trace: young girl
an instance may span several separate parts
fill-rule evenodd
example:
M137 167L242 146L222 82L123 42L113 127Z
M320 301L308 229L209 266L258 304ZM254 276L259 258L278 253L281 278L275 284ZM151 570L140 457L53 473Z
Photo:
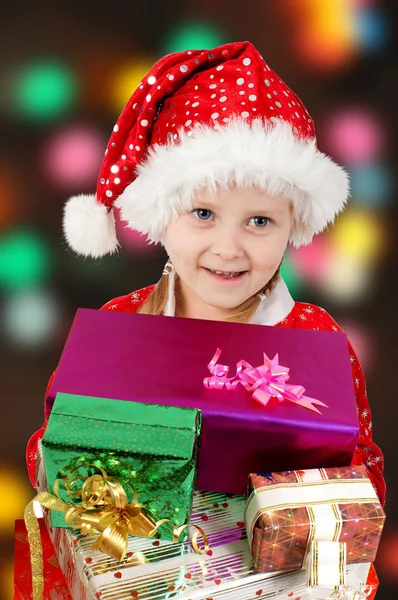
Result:
M69 199L65 209L64 230L69 245L81 255L97 257L117 249L114 212L117 207L130 227L148 235L149 241L163 243L169 258L160 281L156 284L111 301L102 309L191 318L220 320L329 331L342 331L323 308L293 300L278 271L288 243L298 246L310 243L314 235L322 231L344 207L348 196L348 179L345 171L317 149L313 122L301 101L271 69L250 42L226 44L211 51L187 51L166 56L153 67L130 99L113 130L99 176L96 196L80 196ZM372 440L372 426L363 373L354 351L350 345L350 356L361 432L352 464L365 464L382 503L385 497L382 454ZM28 446L29 473L33 483L37 442L44 432L46 423L31 439Z

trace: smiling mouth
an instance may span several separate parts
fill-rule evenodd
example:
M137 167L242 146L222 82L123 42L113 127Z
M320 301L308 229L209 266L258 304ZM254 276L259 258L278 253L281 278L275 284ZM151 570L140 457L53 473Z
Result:
M236 279L240 277L241 277L247 273L247 271L233 271L235 272L227 271L214 270L206 268L205 269L205 270L214 276L218 278L227 279Z

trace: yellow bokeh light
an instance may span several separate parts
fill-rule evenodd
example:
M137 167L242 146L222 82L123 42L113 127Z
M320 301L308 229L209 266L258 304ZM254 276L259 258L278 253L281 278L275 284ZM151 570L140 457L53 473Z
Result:
M297 39L298 48L305 62L325 68L336 68L350 62L355 55L356 45L356 31L355 16L351 4L345 0L336 0L332 3L321 0L304 0L302 8L300 32Z
M362 260L348 256L343 253L336 252L328 268L324 271L320 280L320 285L323 293L331 300L337 303L344 304L355 304L368 295L373 283L374 278L372 270L367 263Z
M153 65L154 61L150 61L141 59L137 59L132 63L122 66L116 74L114 82L111 87L112 91L112 95L110 99L113 109L114 107L119 114L134 92Z
M355 13L351 3L347 0L335 0L332 2L326 2L323 0L306 0L307 8L307 14L308 24L316 28L332 35L337 32L341 35L341 33L352 34L355 27Z
M383 224L378 216L369 211L355 209L351 209L339 217L331 233L331 240L337 251L345 257L371 262L379 258L386 245L386 233L384 229Z
M23 518L24 510L29 501L33 498L35 494L27 481L26 477L9 469L2 467L0 470L0 480L2 485L2 489L6 490L6 502L4 502L0 514L0 534L5 535L13 535L15 519Z

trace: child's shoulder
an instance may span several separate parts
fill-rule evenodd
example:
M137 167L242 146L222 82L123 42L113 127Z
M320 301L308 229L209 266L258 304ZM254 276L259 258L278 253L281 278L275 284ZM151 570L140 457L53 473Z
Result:
M321 307L312 304L301 302L296 302L292 310L289 314L278 326L327 331L334 331L341 332L342 330L329 313Z
M126 295L115 298L111 300L101 307L101 310L112 310L120 312L128 312L135 313L143 303L150 295L156 287L155 284L130 293Z

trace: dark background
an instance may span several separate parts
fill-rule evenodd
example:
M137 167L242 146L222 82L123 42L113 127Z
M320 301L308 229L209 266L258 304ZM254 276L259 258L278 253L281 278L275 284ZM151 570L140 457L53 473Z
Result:
M228 41L249 40L256 45L268 63L301 96L317 126L319 146L348 169L352 179L352 202L333 230L320 235L310 248L288 252L282 272L295 299L321 304L345 328L364 366L374 422L374 437L385 453L388 493L387 522L377 562L381 582L379 600L396 599L398 583L398 486L396 477L397 397L396 365L398 357L395 309L397 302L396 187L397 73L396 32L398 6L394 1L358 0L282 0L274 1L182 0L105 3L71 0L67 2L13 2L2 6L0 45L0 332L1 448L0 571L1 598L12 598L12 547L14 518L22 518L24 505L34 496L26 475L24 451L27 439L42 423L42 402L48 378L57 363L77 306L97 308L111 298L153 283L159 278L165 258L161 248L146 247L141 238L118 228L123 247L119 255L96 261L73 257L62 238L61 221L63 203L71 194L95 191L96 179L108 137L123 106L151 65L165 53L190 48L209 48Z

